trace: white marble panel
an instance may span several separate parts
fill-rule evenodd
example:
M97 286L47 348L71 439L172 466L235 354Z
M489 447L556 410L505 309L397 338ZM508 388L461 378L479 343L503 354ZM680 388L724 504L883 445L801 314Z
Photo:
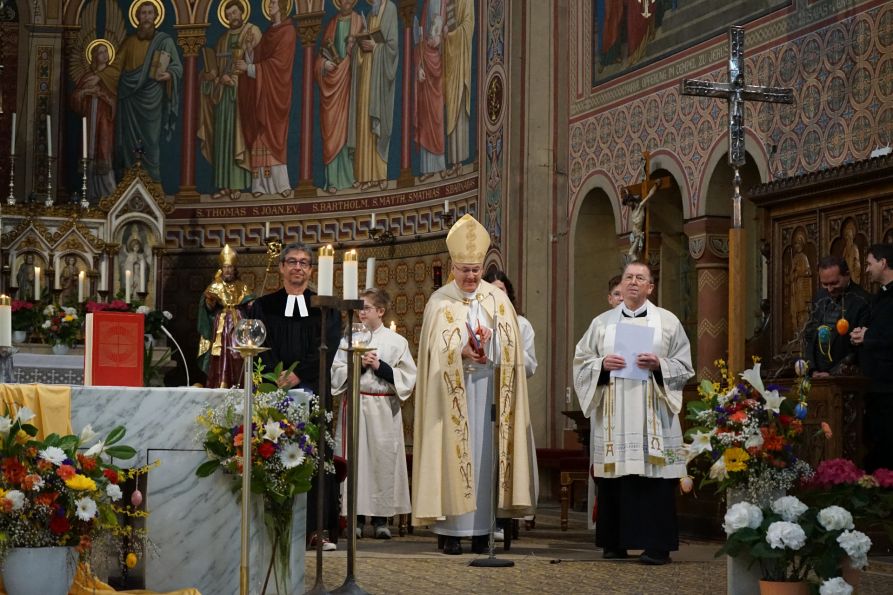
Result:
M150 515L146 524L150 539L159 552L157 557L150 556L145 560L147 589L166 591L195 586L202 594L235 595L239 590L240 544L241 520L238 496L233 495L231 478L218 473L210 478L198 479L194 472L204 457L195 420L209 402L223 398L226 390L190 388L72 387L72 428L78 433L88 422L101 437L118 425L125 425L128 433L122 442L138 449L137 458L125 465L143 465L157 461L162 463L149 474L145 498ZM266 534L257 497L252 523L251 593L259 593L271 554L271 543ZM293 520L291 572L293 593L303 593L306 514L306 494L298 498ZM304 398L303 393L294 393L296 399ZM269 585L266 593L276 593Z

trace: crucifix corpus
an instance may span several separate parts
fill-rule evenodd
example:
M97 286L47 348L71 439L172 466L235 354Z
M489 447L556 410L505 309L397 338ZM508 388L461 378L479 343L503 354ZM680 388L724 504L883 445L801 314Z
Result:
M651 154L647 150L642 153L643 161L643 178L640 183L627 186L622 189L621 203L631 209L630 218L631 233L629 237L630 245L627 255L627 262L638 260L643 251L647 260L647 240L650 229L650 214L646 209L646 202L659 190L671 188L671 178L665 175L651 180Z
M729 139L728 162L734 169L733 183L734 187L732 225L729 234L729 331L728 363L730 371L739 372L744 370L745 325L744 306L746 299L746 274L744 264L744 230L742 226L739 166L745 165L745 101L793 104L793 89L746 85L744 73L744 28L734 25L729 32L729 79L727 83L716 83L708 81L686 79L682 81L682 95L724 98L728 101L728 117Z

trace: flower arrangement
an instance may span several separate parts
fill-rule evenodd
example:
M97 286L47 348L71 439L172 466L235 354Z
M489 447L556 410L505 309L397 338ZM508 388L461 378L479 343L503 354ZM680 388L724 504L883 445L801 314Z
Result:
M210 404L197 421L201 429L199 439L209 459L197 468L196 475L206 477L220 470L233 477L235 493L239 493L243 466L242 447L246 439L251 441L251 491L263 497L264 520L273 539L273 557L270 563L275 569L279 592L287 592L288 572L291 524L295 496L310 490L312 478L316 471L317 445L319 438L319 427L312 422L319 414L317 399L313 396L307 404L297 402L274 383L282 372L281 363L270 373L263 373L263 363L257 362L254 379L257 386L252 413L253 422L247 436L243 423L243 392L238 390L230 391L221 403Z
M145 305L139 305L135 310L136 313L145 315L144 332L151 335L156 338L160 338L163 334L162 329L166 322L172 319L172 314L168 311L153 310Z
M791 396L783 396L781 387L765 386L760 375L760 363L756 362L753 368L742 373L740 382L732 376L721 359L717 363L722 376L721 383L702 379L698 391L701 398L687 404L687 418L695 425L685 434L690 441L687 445L689 463L694 462L702 476L702 485L716 483L719 491L735 488L744 489L748 500L764 503L774 495L788 492L802 477L808 477L811 472L809 465L797 457L794 450L802 435L809 381L801 375Z
M823 461L819 464L813 477L803 487L801 497L810 504L821 506L844 505L851 510L857 523L868 527L877 526L882 528L891 539L893 539L893 471L883 468L878 469L872 474L868 474L848 459L839 458Z
M855 530L851 513L839 506L820 508L810 507L794 496L785 496L774 500L767 508L745 501L732 505L725 515L723 527L727 535L727 541L716 556L725 554L733 557L746 555L760 564L763 579L771 581L805 581L811 572L822 581L821 592L844 593L849 585L840 577L846 563L857 569L866 568L871 541L865 534Z
M46 342L54 345L61 344L70 347L82 336L83 319L79 314L77 308L69 307L58 307L50 303L42 311L45 318L39 330L40 334Z
M37 428L29 423L35 414L23 406L11 417L7 414L0 417L0 543L0 559L10 548L25 547L75 546L82 556L87 554L96 538L119 535L126 530L119 521L119 517L133 512L119 503L123 496L121 485L128 473L111 464L110 458L126 460L134 457L135 449L119 443L126 434L123 426L114 428L104 440L95 441L96 435L89 425L78 435L49 435L43 440L36 440ZM83 453L78 450L89 446Z
M11 319L13 331L29 331L35 327L37 319L40 317L39 310L35 307L35 303L27 300L14 300L11 301Z

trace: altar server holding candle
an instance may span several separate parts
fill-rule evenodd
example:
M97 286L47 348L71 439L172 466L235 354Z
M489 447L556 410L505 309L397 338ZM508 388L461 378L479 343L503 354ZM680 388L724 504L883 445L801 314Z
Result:
M387 525L388 517L410 512L411 508L407 468L406 464L401 403L409 398L415 385L416 368L407 340L384 325L382 319L391 302L388 293L382 289L372 288L362 292L364 307L359 314L360 321L364 323L371 333L369 346L376 349L363 355L360 382L357 495L358 537L362 536L365 517L370 515L375 537L379 539L390 539L391 535ZM349 397L349 387L347 383L348 357L346 350L339 349L332 367L332 394L343 395L336 435L336 456L346 456L347 448L346 409Z

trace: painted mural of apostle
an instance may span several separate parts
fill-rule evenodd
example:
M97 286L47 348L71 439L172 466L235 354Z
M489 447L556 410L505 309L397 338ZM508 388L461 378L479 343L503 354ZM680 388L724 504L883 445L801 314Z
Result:
M447 143L447 151L450 164L449 173L453 174L458 172L462 162L470 157L470 139L469 135L471 107L472 46L475 24L474 3L470 0L446 0L447 4L443 34L444 87Z
M398 21L396 5L390 0L367 0L372 6L367 18L367 30L372 36L360 38L354 76L357 80L356 112L357 116L356 145L354 175L362 190L377 184L382 189L386 188L389 146L393 128L395 88L398 60Z
M128 36L122 44L118 57L121 73L118 85L118 108L115 139L116 163L121 170L131 167L138 158L137 152L141 153L142 166L153 179L160 180L160 140L170 140L178 119L183 68L174 40L167 34L156 29L159 13L154 2L145 1L137 7L138 28L135 34Z
M356 115L355 106L356 82L353 73L357 49L355 37L363 31L363 18L353 10L357 0L332 0L339 13L330 20L323 35L321 48L316 60L315 72L320 91L320 122L326 178L325 187L328 192L333 193L340 189L354 187L356 180L354 174L354 151L356 147Z
M445 0L425 0L423 6L416 36L418 69L416 75L416 106L415 110L416 140L420 148L420 180L424 181L436 173L446 169L445 158L443 68L443 56L442 52Z
M239 112L244 137L250 153L250 164L253 178L250 186L255 197L264 194L280 194L285 197L291 196L291 189L286 162L287 152L288 123L292 100L292 75L297 39L296 30L286 17L291 5L291 0L265 0L264 7L271 24L253 50L246 50L245 59L234 61L233 70L240 78L238 89L238 103L247 107Z
M111 63L114 50L107 40L97 40L90 50L89 70L78 79L71 100L72 111L88 119L88 171L87 196L88 200L95 201L114 192L116 185L116 180L113 168L113 153L117 104L117 92L120 69Z
M220 191L213 196L219 198L226 195L237 198L241 190L248 188L251 182L251 168L248 149L242 129L238 91L240 79L233 71L234 59L253 49L261 39L262 34L258 27L245 21L246 5L244 0L229 0L224 7L225 24L229 29L217 40L212 53L206 53L205 70L202 76L200 121L197 135L201 142L201 150L204 157L214 167L214 185Z

